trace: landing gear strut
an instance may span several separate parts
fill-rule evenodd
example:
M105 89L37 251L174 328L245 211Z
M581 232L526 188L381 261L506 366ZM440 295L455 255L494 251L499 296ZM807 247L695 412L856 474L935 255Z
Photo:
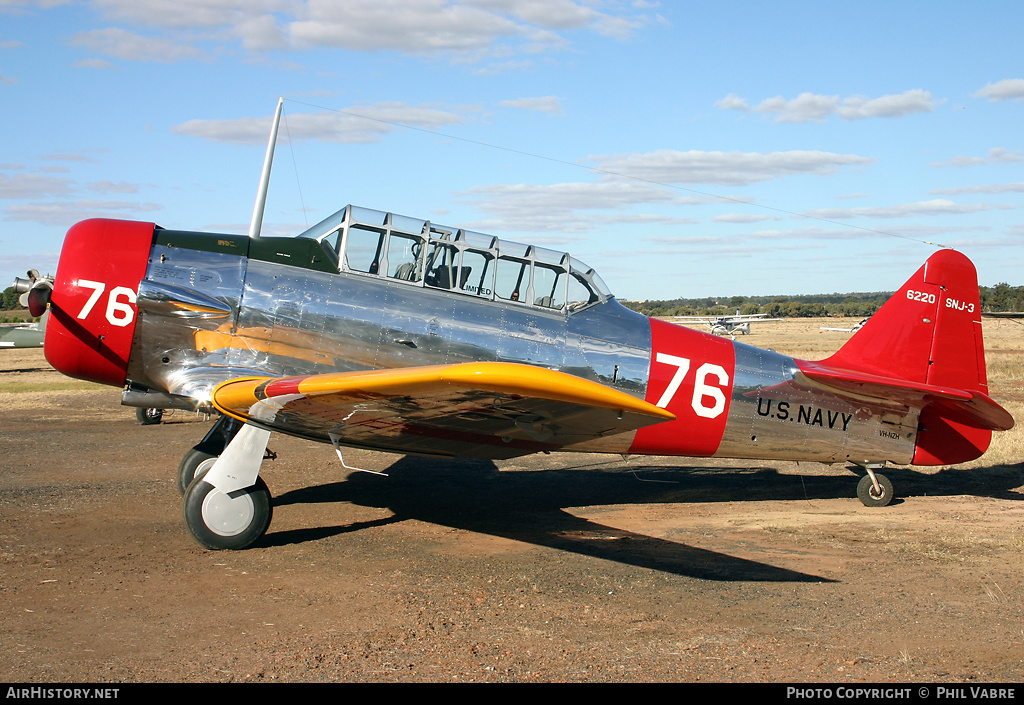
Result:
M192 448L185 453L179 466L177 485L179 494L183 496L194 478L211 467L217 458L221 454L243 425L241 421L226 415L222 415L202 440Z
M229 549L234 550L247 548L265 533L272 519L272 499L266 484L258 475L263 460L266 454L270 431L224 416L203 440L186 455L179 470L179 484L187 484L183 499L183 513L186 525L193 536L204 547L215 550Z

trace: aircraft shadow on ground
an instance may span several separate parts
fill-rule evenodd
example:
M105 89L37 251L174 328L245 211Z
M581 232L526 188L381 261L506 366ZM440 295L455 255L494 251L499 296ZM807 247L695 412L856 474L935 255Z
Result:
M269 534L261 541L263 545L295 543L410 519L516 540L627 564L701 579L794 582L824 582L824 578L603 525L571 514L565 507L692 501L686 488L676 484L640 481L630 472L593 469L551 470L501 473L492 461L462 459L454 460L404 457L387 469L389 478L353 473L345 481L293 491L275 498L275 507L291 504L345 502L389 509L394 515L388 519L341 527L324 527ZM694 489L700 482L686 481Z
M679 575L722 581L826 582L824 578L602 525L569 513L567 507L633 504L850 498L858 506L854 474L825 476L782 475L772 468L649 466L634 462L627 468L616 462L600 462L585 466L522 472L500 472L492 460L438 459L403 456L386 470L388 478L353 472L345 481L295 490L275 498L275 506L311 503L348 503L389 509L393 514L390 518L342 526L312 528L267 534L261 541L262 546L299 543L410 519L501 537ZM902 496L970 494L1024 500L1014 489L1024 484L1024 465L964 470L947 469L928 476L898 467L885 470Z

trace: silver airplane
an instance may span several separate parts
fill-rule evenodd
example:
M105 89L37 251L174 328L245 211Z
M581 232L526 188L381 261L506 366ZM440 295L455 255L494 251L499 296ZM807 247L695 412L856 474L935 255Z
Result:
M43 348L46 323L49 313L45 312L38 322L30 323L0 326L0 349L7 348Z
M745 335L750 334L750 323L757 322L779 321L783 319L775 318L768 318L768 314L753 314L741 315L738 310L736 315L718 316L674 316L673 320L682 323L700 323L706 325L713 335L728 336L734 339L737 333Z
M39 348L43 346L48 313L44 306L36 309L41 312L32 315L40 317L37 322L6 325L0 327L0 348ZM27 279L16 278L13 287L16 293L20 293L19 302L23 307L28 307L28 299L30 291L34 287L39 290L33 296L37 295L42 291L52 288L53 276L41 276L37 270L28 270Z
M856 494L866 506L884 506L894 497L892 483L877 471L887 463L925 465L966 462L987 450L993 430L1010 429L1014 419L987 394L977 278L971 261L954 250L938 250L842 349L824 361L804 361L634 313L618 302L595 270L568 254L391 213L347 206L295 238L259 237L272 142L249 236L168 230L146 222L86 220L67 231L53 288L33 287L29 304L52 312L44 349L49 363L67 375L123 388L122 404L139 407L217 410L222 416L203 440L185 454L178 471L186 524L198 543L212 549L244 549L265 534L272 517L272 495L259 473L274 431L331 445L343 464L347 446L416 455L505 459L544 450L855 463L865 469Z
M862 319L861 321L849 328L831 327L820 327L819 329L823 331L848 332L857 332L866 324L869 319Z
M1024 312L993 312L991 313L982 313L983 317L1013 319L1019 319L1024 318Z

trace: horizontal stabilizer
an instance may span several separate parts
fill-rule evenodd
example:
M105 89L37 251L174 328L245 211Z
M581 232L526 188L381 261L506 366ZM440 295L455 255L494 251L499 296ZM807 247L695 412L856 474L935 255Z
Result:
M856 371L833 369L817 363L798 362L802 374L818 385L826 387L840 396L845 396L854 401L870 400L884 404L893 403L921 409L932 406L942 416L974 428L993 430L1010 430L1014 425L1014 420L1008 412L984 392L963 390L950 387L895 379Z

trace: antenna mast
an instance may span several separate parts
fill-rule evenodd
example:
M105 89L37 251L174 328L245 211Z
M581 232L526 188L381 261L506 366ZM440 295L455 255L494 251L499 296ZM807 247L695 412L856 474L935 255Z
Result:
M275 148L283 106L283 97L280 97L277 106L269 139L252 218L248 235L252 239L258 239L260 236L271 172Z

